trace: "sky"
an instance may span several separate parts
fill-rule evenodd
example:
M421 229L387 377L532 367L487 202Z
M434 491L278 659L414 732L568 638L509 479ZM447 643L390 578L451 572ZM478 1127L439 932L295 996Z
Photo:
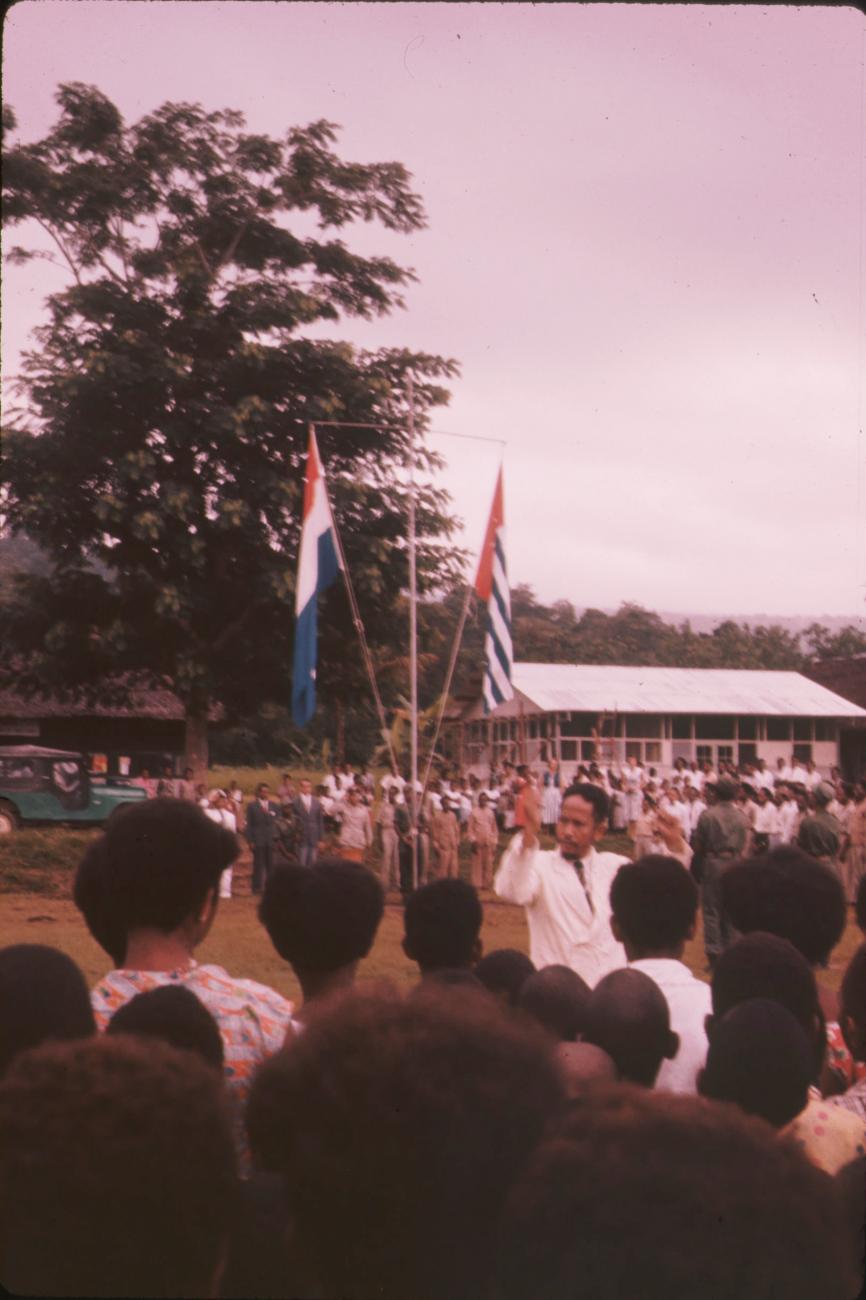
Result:
M365 226L344 237L363 251L385 253L416 270L404 310L374 322L344 321L339 334L362 347L405 346L458 359L450 406L435 413L430 442L449 462L442 475L473 556L480 546L502 454L510 584L529 583L541 600L611 608L630 600L652 609L750 615L843 615L866 631L866 321L864 317L864 155L866 20L856 8L570 4L366 4L135 0L20 0L6 15L2 92L17 114L21 140L39 139L56 121L55 87L71 80L97 85L131 122L171 99L242 110L251 129L272 134L324 117L340 125L339 152L362 162L401 160L409 169L427 210L427 228L408 237ZM7 382L61 272L34 264L4 268L2 375Z

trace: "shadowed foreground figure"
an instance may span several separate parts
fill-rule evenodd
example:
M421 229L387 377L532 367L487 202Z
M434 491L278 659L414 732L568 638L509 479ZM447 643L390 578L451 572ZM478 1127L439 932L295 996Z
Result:
M475 967L474 972L479 981L504 1005L512 1008L516 1006L520 992L525 982L535 971L535 966L527 955L515 949L495 949L482 957Z
M452 999L447 990L428 989L424 997L402 1002L392 998L353 995L312 1019L302 1035L258 1073L250 1101L247 1124L254 1156L282 1169L298 1248L306 1253L306 1285L295 1280L292 1294L388 1300L475 1300L484 1293L493 1267L492 1250L502 1205L512 1182L564 1102L564 1089L544 1039L507 1018L488 997Z
M161 1041L179 1050L195 1052L222 1077L224 1062L223 1041L216 1021L200 1000L192 992L180 985L165 985L137 995L118 1009L108 1024L105 1032L110 1035L129 1035L143 1039Z
M48 1040L61 1041L85 1038L95 1034L96 1027L87 986L81 971L65 953L43 945L20 944L0 949L0 1076L18 1053Z
M417 963L423 979L438 971L468 969L474 966L481 956L480 932L482 921L482 910L477 891L465 881L453 879L443 879L429 883L411 894L406 903L404 915L405 934L403 948L406 956Z
M813 1045L792 1014L779 1003L766 998L754 998L737 1006L714 1024L706 1064L700 1079L700 1095L716 1100L732 1102L747 1114L759 1116L778 1129L793 1121L807 1105L809 1084L814 1070Z
M291 965L301 985L305 1001L298 1019L304 1019L312 1004L354 983L358 964L370 952L384 911L384 894L380 882L359 863L336 858L321 858L312 866L287 865L277 868L268 878L258 913L277 952Z
M635 970L628 969L613 972L602 979L593 991L586 1008L583 1041L594 1044L608 1054L616 1065L621 1078L648 1088L653 1088L662 1061L675 1057L679 1044L678 1036L671 1031L668 1004L657 985L647 976Z
M102 1037L76 1043L50 1044L20 1055L0 1084L0 1278L13 1293L60 1296L208 1297L216 1295L223 1254L236 1205L237 1187L231 1133L222 1091L213 1071L188 1052L179 1052L161 1043Z
M610 1086L577 1102L558 1133L541 1145L523 1182L513 1191L498 1253L499 1300L739 1300L848 1300L856 1293L841 1202L834 1184L761 1121L696 1098Z
M522 986L518 1000L518 1008L530 1017L556 1041L574 1042L585 1028L586 1009L592 992L584 980L567 966L553 965L531 974Z

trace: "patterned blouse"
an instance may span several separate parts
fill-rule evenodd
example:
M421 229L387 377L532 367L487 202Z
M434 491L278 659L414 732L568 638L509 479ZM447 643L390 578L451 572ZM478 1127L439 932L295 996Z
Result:
M225 1078L241 1172L248 1173L249 1159L243 1117L252 1077L260 1063L280 1049L288 1033L293 1033L292 1004L271 988L253 981L231 977L222 967L191 962L172 971L112 970L91 991L91 1000L98 1028L103 1031L115 1012L137 994L170 984L181 984L196 995L214 1017L223 1037Z

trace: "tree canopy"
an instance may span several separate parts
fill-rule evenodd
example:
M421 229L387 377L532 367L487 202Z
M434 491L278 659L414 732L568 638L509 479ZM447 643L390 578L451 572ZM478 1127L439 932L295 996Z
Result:
M6 433L4 510L11 529L31 537L54 561L50 574L23 574L2 613L4 639L28 657L21 681L43 688L92 687L121 672L143 673L170 685L185 702L192 736L200 744L208 707L215 699L237 712L288 698L295 572L308 422L349 421L378 427L318 431L333 507L374 649L393 637L406 575L406 379L413 374L418 429L448 396L442 382L457 373L454 361L401 349L364 350L321 336L320 323L372 317L397 309L413 273L387 257L355 254L337 233L361 221L406 234L424 226L423 207L402 164L345 162L335 151L337 128L326 120L290 129L279 139L247 131L241 113L170 102L131 125L97 88L72 83L58 88L59 119L50 134L36 143L8 143L17 126L11 109L4 109L3 195L7 225L21 225L27 238L7 255L20 264L49 254L67 269L69 283L51 296L18 380L24 409ZM321 677L344 703L365 688L343 593L333 592L321 617ZM419 580L423 591L453 579L460 559L447 543L453 527L445 494L429 486L421 489L418 506ZM421 447L421 468L436 468L436 456Z

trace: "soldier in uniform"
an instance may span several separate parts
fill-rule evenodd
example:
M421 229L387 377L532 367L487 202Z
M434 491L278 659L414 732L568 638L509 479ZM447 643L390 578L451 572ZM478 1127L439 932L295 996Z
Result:
M749 819L734 805L738 787L730 780L720 779L715 787L716 802L701 814L694 833L692 871L701 888L705 950L711 969L724 949L734 940L735 933L722 909L719 885L724 871L744 853L750 831Z
M797 846L839 876L840 870L838 857L843 835L843 829L837 818L829 811L828 806L835 796L834 788L825 781L813 788L812 796L815 806L815 812L804 817L801 822L797 837Z

